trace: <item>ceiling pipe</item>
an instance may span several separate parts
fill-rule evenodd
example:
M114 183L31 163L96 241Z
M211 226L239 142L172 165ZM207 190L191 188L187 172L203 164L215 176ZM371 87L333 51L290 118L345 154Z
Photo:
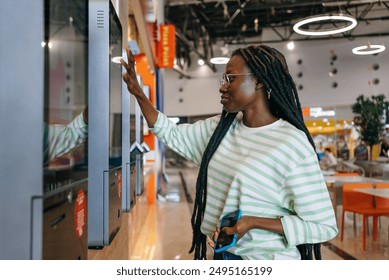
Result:
M244 8L250 0L246 0L246 1L239 6L239 7L234 13L229 20L225 25L226 28L229 24L233 23L232 22L235 18L235 17L239 15L239 13L242 13L243 16L243 10Z
M174 65L172 69L176 72L178 73L183 77L189 79L191 79L191 76L186 73L181 69L175 65Z

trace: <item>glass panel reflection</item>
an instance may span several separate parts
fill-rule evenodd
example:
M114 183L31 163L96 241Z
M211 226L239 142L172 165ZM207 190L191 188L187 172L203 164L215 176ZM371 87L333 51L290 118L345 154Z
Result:
M87 123L88 119L87 108L87 26L88 0L74 1L49 0L45 2L45 41L41 43L45 53L44 138L43 142L44 148L44 191L48 192L76 181L87 178L87 144L88 128Z

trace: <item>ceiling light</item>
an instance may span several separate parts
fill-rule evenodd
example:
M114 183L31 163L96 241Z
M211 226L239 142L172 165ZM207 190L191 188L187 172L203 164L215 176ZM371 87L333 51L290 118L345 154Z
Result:
M297 33L303 35L320 36L337 34L338 33L342 33L352 29L357 25L357 21L353 17L346 15L339 15L334 15L336 16L328 15L321 15L307 18L300 21L293 26L293 30ZM345 25L330 29L323 30L321 31L319 30L299 29L304 25L316 22L320 22L322 21L326 21L330 23L333 21L345 21Z
M213 64L227 64L229 60L229 58L227 57L213 57L215 58L211 58L210 61Z
M198 65L202 66L203 65L205 64L204 60L202 59L198 59Z
M254 28L255 32L258 32L259 28L259 22L258 18L255 18L254 23Z
M295 45L293 41L292 41L287 44L287 48L290 50L293 50L295 47Z
M367 55L379 53L385 51L385 49L386 49L384 45L372 45L368 44L368 45L359 46L352 49L352 52L357 55Z

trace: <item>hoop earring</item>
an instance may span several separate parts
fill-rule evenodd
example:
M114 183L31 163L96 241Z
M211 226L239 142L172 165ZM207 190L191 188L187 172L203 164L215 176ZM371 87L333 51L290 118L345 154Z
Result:
M272 88L271 90L270 88L267 92L268 96L268 99L272 98L271 97Z

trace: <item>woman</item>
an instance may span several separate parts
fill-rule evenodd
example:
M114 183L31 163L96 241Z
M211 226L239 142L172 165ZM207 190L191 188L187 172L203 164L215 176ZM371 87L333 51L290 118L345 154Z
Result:
M134 69L134 58L128 50L128 63L121 61L127 72L123 77L129 90L137 99L150 128L159 139L178 153L200 165L200 169L196 187L196 198L192 221L194 236L191 250L195 252L195 259L206 259L206 236L216 241L219 232L218 225L221 217L238 209L242 210L242 218L232 227L223 229L228 234L238 233L238 243L221 256L226 259L296 259L305 258L305 245L301 256L297 246L301 244L314 244L332 239L338 232L334 213L325 182L320 170L312 139L304 124L301 108L294 83L290 75L283 55L273 48L266 46L250 47L238 49L233 53L220 82L221 103L223 107L223 114L192 124L176 125L169 121L166 116L156 110L145 96L137 81Z

